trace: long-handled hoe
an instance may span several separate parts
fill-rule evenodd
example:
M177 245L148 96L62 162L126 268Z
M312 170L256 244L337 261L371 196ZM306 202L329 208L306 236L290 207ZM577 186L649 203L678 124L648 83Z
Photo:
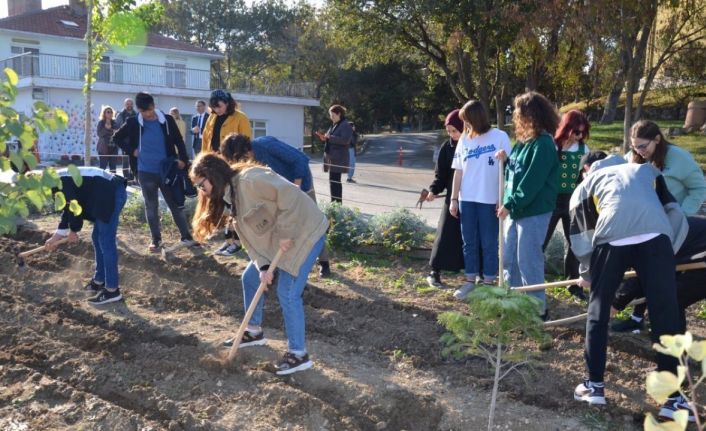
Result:
M210 365L208 364L215 362L224 367L228 367L235 363L235 358L241 341L248 324L255 310L260 299L267 288L267 284L265 282L261 282L253 298L233 339L233 344L229 350L227 356L218 358L211 356L204 358L206 360L201 362ZM271 274L275 271L283 253L283 249L279 249L271 263L267 272Z
M47 245L43 245L33 249L22 252L17 253L16 257L16 261L18 266L18 270L22 273L25 269L26 265L25 258L35 254L41 252L45 251ZM57 241L55 244L58 245L68 242L68 237L62 239Z

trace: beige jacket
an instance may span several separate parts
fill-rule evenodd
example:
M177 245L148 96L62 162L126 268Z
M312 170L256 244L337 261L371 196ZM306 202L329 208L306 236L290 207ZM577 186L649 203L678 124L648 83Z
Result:
M229 205L235 200L235 229L249 256L259 268L270 263L279 248L279 239L294 239L294 246L283 254L278 267L294 276L298 274L301 266L318 240L326 233L329 224L327 218L319 209L316 203L295 185L265 167L252 167L234 176L230 185L226 187L224 199Z

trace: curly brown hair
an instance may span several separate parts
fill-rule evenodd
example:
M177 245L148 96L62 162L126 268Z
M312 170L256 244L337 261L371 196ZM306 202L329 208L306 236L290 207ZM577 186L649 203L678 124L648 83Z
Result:
M515 97L514 102L515 109L513 113L513 121L516 138L520 141L524 141L538 137L543 131L553 136L557 128L560 121L558 113L550 101L544 95L531 91Z
M192 222L194 236L197 240L201 241L224 224L224 218L225 202L223 198L227 187L235 175L254 166L259 166L251 161L247 161L230 165L220 154L210 153L200 153L193 162L189 174L192 181L196 182L196 179L207 179L212 187L210 195L200 191L198 197L197 204ZM230 214L235 215L237 211L233 201Z

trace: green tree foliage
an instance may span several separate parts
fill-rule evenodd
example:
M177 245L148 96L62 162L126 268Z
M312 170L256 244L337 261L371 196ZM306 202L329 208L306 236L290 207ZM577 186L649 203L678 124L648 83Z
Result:
M67 114L61 110L50 108L40 100L34 103L31 118L15 111L12 107L16 100L18 76L12 69L4 69L4 78L0 83L0 169L5 175L13 170L18 173L14 182L0 182L0 234L15 233L18 217L28 217L31 205L39 211L52 197L52 188L61 188L59 177L53 169L46 169L41 174L25 175L28 169L34 169L38 163L31 150L36 141L38 132L54 132L65 128L68 121ZM56 210L62 210L66 204L63 194L57 191L54 202ZM73 164L70 168L76 181L80 184L81 178ZM10 141L19 141L18 149L9 149L5 144ZM77 211L76 204L73 200L70 204Z
M444 347L441 354L461 358L468 355L478 355L486 359L494 370L494 380L489 417L488 430L492 430L499 382L510 373L527 362L528 354L517 347L520 339L524 342L531 340L539 342L545 341L547 336L543 331L543 323L540 317L540 301L534 297L502 287L492 286L482 286L475 289L467 298L468 309L466 313L454 312L446 312L439 315L439 322L449 331L441 337Z

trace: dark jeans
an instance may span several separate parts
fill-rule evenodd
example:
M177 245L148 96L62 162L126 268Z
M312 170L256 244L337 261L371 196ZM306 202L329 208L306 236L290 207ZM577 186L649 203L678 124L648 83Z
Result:
M117 157L113 154L101 155L99 153L99 168L105 170L109 166L110 171L114 173L116 172L116 162Z
M565 240L564 247L565 251L564 260L564 277L567 279L577 279L579 276L579 263L571 249L569 233L570 221L569 205L571 194L559 194L557 197L556 207L551 217L542 249L544 252L549 243L559 221L561 221Z
M96 219L92 234L92 240L94 248L96 266L93 280L100 283L104 282L107 289L113 290L119 288L118 261L118 256L116 238L120 214L127 200L127 195L124 185L117 186L115 197L115 207L112 215L108 222L104 222Z
M590 380L594 382L602 382L604 377L610 309L615 293L623 278L624 272L630 267L635 269L646 296L652 321L651 337L653 342L658 342L661 335L670 335L682 333L684 329L676 296L675 277L675 261L670 240L665 234L639 244L622 246L614 246L603 244L596 247L591 257L590 272L592 281L586 327L585 358ZM677 359L658 352L657 357L657 367L659 371L669 371L676 374Z
M193 141L193 147L192 145L193 151L193 155L192 159L196 157L201 151L202 145L202 139L198 138L194 138Z
M188 224L182 210L178 206L175 201L170 188L162 184L161 178L160 174L138 171L138 177L145 203L145 211L152 238L152 242L156 245L161 242L159 205L159 198L158 191L161 191L165 201L169 208L176 225L180 232L181 240L191 240L192 237L189 231Z
M342 192L341 173L339 172L333 173L335 172L329 172L331 202L337 202L342 203Z

